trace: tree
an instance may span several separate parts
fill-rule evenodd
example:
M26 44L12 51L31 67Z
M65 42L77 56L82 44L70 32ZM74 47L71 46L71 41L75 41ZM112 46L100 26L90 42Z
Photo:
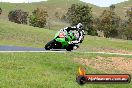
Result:
M98 17L95 17L93 20L93 28L95 31L95 35L99 36L103 36L98 33L99 32L102 33L99 31L98 30L98 28L100 21Z
M47 23L47 19L48 15L47 11L43 9L38 8L32 12L32 15L30 15L29 20L30 25L36 27L42 28L45 27L46 23Z
M120 32L122 37L123 36L124 37L125 35L126 39L128 39L132 40L132 7L128 9L126 13L127 13L126 18L127 16L127 20L123 22L122 23L119 30L119 34Z
M132 40L132 24L127 24L124 29L125 29L124 32L124 34L127 38L127 40Z
M127 10L126 14L127 13L126 17L128 18L128 22L131 23L132 23L132 7L131 7Z
M115 9L115 5L112 5L109 7L111 11L114 11Z
M82 23L84 26L85 30L87 34L91 34L92 35L93 30L92 25L93 21L91 20L93 20L92 13L92 9L91 11L92 8L85 4L86 5L82 4L72 4L70 8L69 7L67 14L66 12L67 19L71 25L75 25L79 23Z
M14 22L20 24L27 24L27 21L28 13L21 10L13 10L9 12L8 17L9 21Z
M120 17L116 15L116 14L114 10L115 6L111 5L113 6L110 6L110 10L104 10L102 14L99 19L100 21L98 26L98 30L100 30L104 32L104 36L107 37L114 37L118 36L118 29L120 21Z
M2 9L0 7L0 14L2 14Z

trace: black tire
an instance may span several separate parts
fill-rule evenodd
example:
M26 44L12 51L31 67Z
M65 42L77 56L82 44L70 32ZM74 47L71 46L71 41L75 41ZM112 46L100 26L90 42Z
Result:
M45 45L45 50L49 50L52 49L53 46L52 45L55 41L56 40L52 40Z
M69 45L66 49L68 51L74 50L73 49L73 45Z
M86 78L83 76L78 76L76 80L78 84L83 85L86 83Z

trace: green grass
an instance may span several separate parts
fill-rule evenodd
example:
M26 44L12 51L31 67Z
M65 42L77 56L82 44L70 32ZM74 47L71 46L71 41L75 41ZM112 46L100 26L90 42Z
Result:
M50 39L52 39L54 35L55 31L51 30L45 29L42 28L42 29L24 25L14 23L2 20L0 20L0 44L3 45L3 44L6 45L15 45L26 46L39 47L43 47L46 42L50 41Z
M82 43L80 47L80 51L87 51L85 50L92 51L96 51L96 49L99 50L106 49L110 50L108 49L113 50L121 50L132 51L132 46L131 48L132 44L132 41L130 40L115 39L110 39L98 37L88 36L86 36L83 43Z
M67 53L0 53L0 87L3 88L82 88L80 87L85 88L131 88L132 86L131 82L130 84L88 84L83 86L79 86L76 82L75 79L78 68L81 64L76 63L73 59L76 58L82 57L92 58L97 56L94 54L85 54ZM104 73L106 73L99 70L94 69L89 66L85 68L87 68L87 73L92 74L90 73L95 73L99 74Z

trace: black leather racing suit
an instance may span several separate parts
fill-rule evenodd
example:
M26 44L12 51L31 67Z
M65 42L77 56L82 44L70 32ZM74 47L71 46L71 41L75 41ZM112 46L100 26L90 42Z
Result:
M68 32L68 34L71 30L72 32L76 38L77 39L70 42L72 43L76 43L74 44L82 43L82 42L84 38L85 33L82 27L82 29L79 29L75 26L71 27L67 27L62 30L64 30Z

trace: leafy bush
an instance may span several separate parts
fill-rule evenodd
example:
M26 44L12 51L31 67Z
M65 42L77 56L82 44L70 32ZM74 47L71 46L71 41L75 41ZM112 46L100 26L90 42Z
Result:
M61 20L67 22L67 17L64 13L61 18Z
M60 18L59 12L55 12L55 14L54 14L57 19L61 19Z
M13 10L9 12L8 17L9 21L14 22L20 24L27 24L27 21L28 13L21 10Z
M45 27L45 26L47 22L46 17L47 19L48 15L47 11L43 10L45 9L40 9L38 8L32 12L32 15L30 15L29 20L30 25L36 27L42 28Z

